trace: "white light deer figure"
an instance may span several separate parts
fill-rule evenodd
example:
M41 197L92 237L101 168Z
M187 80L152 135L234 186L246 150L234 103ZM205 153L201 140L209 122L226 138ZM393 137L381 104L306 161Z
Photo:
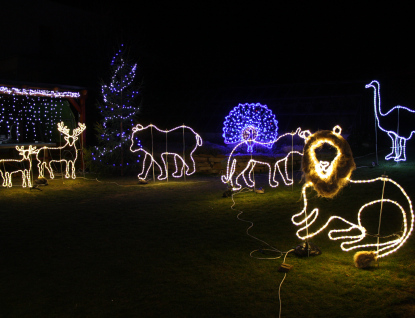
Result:
M31 144L28 149L24 150L24 146L16 146L16 149L23 158L19 160L15 159L4 159L0 160L0 174L3 180L2 187L12 187L12 182L13 174L20 173L22 174L22 187L32 187L31 171L32 165L32 161L30 156L35 153L36 147L32 147ZM20 167L23 166L23 169Z
M78 150L76 144L79 135L86 129L86 125L82 123L79 123L77 128L73 129L72 135L69 134L70 130L65 126L63 122L59 122L58 125L58 129L64 136L66 143L59 147L43 147L39 149L36 155L38 169L39 173L39 177L44 177L44 169L46 168L48 171L51 179L54 179L54 175L52 167L52 164L57 163L65 163L66 167L65 177L74 179L76 178L75 169L75 163L77 159L78 155ZM39 158L39 154L42 150L61 150L74 150L75 154L74 158L69 160L62 158L57 160L53 160L53 159L48 162L44 159Z

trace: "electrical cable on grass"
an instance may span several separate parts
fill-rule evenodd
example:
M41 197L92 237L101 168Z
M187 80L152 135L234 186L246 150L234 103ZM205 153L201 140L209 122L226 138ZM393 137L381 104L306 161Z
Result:
M251 192L254 190L247 188L243 188L234 194L233 192L231 197L233 202L232 206L231 204L231 209L236 211L239 212L237 216L237 219L243 222L249 223L250 225L246 230L246 234L250 237L260 242L269 247L269 249L260 249L252 251L251 250L250 257L252 257L258 259L276 259L280 258L283 254L283 252L272 246L268 243L250 234L249 231L254 225L252 221L245 220L240 217L243 213L243 211L241 210L236 209L233 207L237 204L236 203L234 199L234 195L246 192ZM254 257L252 254L259 251L263 251L265 250L272 251L278 253L282 254L279 257L265 258Z
M278 292L279 302L279 318L281 318L282 307L281 296L281 287L287 275L287 272L285 272L284 276L279 286ZM295 250L293 248L285 253L285 257L284 258L283 263L285 263L285 260L288 254L289 253Z
M270 247L266 249L258 249L250 252L250 257L257 259L264 260L273 260L281 258L284 253L285 255L282 264L286 264L285 263L286 258L289 253L294 251L296 249L292 249L286 252L283 252L276 248L272 246L268 243L250 234L249 231L254 225L253 221L248 221L241 218L243 211L235 209L234 207L236 203L234 199L234 195L239 194L245 192L251 192L254 190L247 188L243 188L237 192L232 194L231 199L232 197L233 204L231 205L231 209L239 212L237 216L237 219L244 222L251 224L246 230L246 234L250 237ZM282 254L280 256L267 258L263 257L254 257L253 254L258 251L261 252L266 250ZM278 289L279 309L279 317L281 318L282 305L281 298L281 287L287 275L286 271Z
M256 240L269 247L270 248L263 249L259 249L251 251L250 254L251 257L257 259L272 260L281 258L283 254L290 252L284 252L280 250L268 243L256 237L249 233L249 231L254 225L255 224L251 221L246 220L239 217L243 214L242 210L235 209L234 207L236 203L234 199L234 195L246 192L251 192L254 190L247 188L243 188L234 194L233 192L231 197L233 202L232 206L231 204L231 209L236 211L239 212L237 216L237 219L243 222L251 224L250 225L246 230L246 234L250 237ZM281 254L282 255L280 255L276 257L256 257L252 255L256 252L262 252L264 251L270 251Z

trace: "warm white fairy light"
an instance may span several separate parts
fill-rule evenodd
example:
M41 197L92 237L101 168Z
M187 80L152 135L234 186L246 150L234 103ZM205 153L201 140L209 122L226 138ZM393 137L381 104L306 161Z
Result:
M78 155L78 149L76 145L76 141L78 140L78 136L86 129L86 125L82 123L79 123L77 128L73 129L72 135L69 130L61 121L58 125L58 129L64 136L65 144L59 147L49 147L45 146L38 149L36 153L37 164L39 173L39 177L44 177L44 173L45 167L49 174L51 179L55 178L52 166L55 163L64 163L66 168L65 173L65 177L74 179L76 178L75 169L75 163L77 159ZM51 150L58 150L62 152L64 150L74 152L74 159L62 159L64 158L48 160L50 161L48 163L45 158L40 158L39 155L43 150L43 153L50 151Z
M358 249L377 249L373 253L379 258L386 256L398 250L405 242L412 232L414 225L414 215L412 203L409 197L403 188L395 181L386 177L381 177L368 180L351 180L350 178L352 169L345 170L346 178L330 179L330 182L341 182L343 186L348 183L361 184L367 184L377 182L387 183L393 185L399 189L406 199L409 215L400 203L382 196L382 199L371 201L361 206L358 212L357 219L357 224L349 221L340 216L331 216L324 225L314 230L310 230L317 219L319 214L319 209L315 208L307 213L308 205L306 191L309 188L316 188L315 181L309 181L305 183L302 189L302 194L304 207L300 212L292 216L292 222L301 228L297 232L297 237L303 240L308 239L318 234L328 227L333 220L339 220L350 226L346 229L334 229L329 231L329 238L333 240L346 240L340 245L343 251L348 251ZM389 236L394 238L380 244L379 240L375 243L365 244L359 243L368 236L366 228L362 225L361 218L363 211L368 207L374 204L388 202L400 209L403 219L403 230L401 235L396 234ZM338 167L338 160L342 155L340 147L331 139L319 138L313 138L313 142L317 145L307 145L309 150L306 155L311 157L314 164L314 169L305 170L312 175L316 170L321 180L326 180L332 175L337 173ZM337 152L335 159L331 162L323 162L318 161L315 155L315 151L322 143L327 143L335 147ZM356 229L357 235L344 235ZM333 133L340 135L341 130L339 126ZM318 180L307 175L306 180ZM330 197L330 193L326 194ZM410 220L408 223L408 216Z
M145 155L143 161L142 172L138 176L139 179L146 179L153 164L157 166L160 171L158 178L160 180L165 180L168 176L168 167L167 163L168 157L173 157L174 160L175 170L172 174L173 177L178 178L182 177L184 174L189 175L195 173L196 167L193 155L197 148L202 145L202 139L190 126L181 125L169 130L161 130L156 126L151 124L145 127L139 124L133 128L133 132L131 136L131 143L130 150L133 152L143 151ZM185 161L183 155L176 152L171 152L167 151L168 147L167 142L168 138L168 134L174 132L178 133L182 130L183 136L187 133L194 134L195 142L189 156L192 167L191 170L189 166ZM159 158L152 155L151 145L146 150L140 144L136 145L137 136L140 132L147 130L148 129L152 129L152 133L161 133L166 141L165 147L166 151L161 153ZM183 164L180 170L177 163L179 161ZM139 148L132 149L136 146Z
M24 146L16 146L16 149L23 158L19 160L15 159L0 159L0 174L3 180L2 185L4 187L12 187L13 174L21 173L22 177L22 187L32 187L31 171L32 167L32 161L30 156L35 153L37 147L33 147L30 145L28 149L24 150ZM26 168L16 168L23 166Z
M23 89L11 87L0 86L0 94L16 95L33 96L38 96L56 98L80 98L80 93L78 92L68 92L70 91L64 92L55 91L40 89Z
M280 175L282 178L285 185L292 185L294 180L289 178L288 169L288 159L296 154L296 155L303 156L303 153L302 153L298 151L290 151L285 157L281 159L276 162L275 167L277 167ZM280 166L280 162L284 162L284 173L281 169ZM276 172L275 168L274 171L274 177L276 173Z
M286 185L291 185L293 181L288 178L287 165L288 157L296 153L301 155L301 153L296 151L289 152L285 157L275 162L273 166L269 163L255 159L250 159L244 169L234 178L238 159L235 155L245 144L252 142L252 140L244 140L236 145L233 149L228 158L227 165L226 174L221 177L222 182L230 185L234 191L240 190L243 187L239 181L241 177L247 187L255 187L255 181L253 174L254 169L257 164L267 166L268 170L268 182L270 186L274 188L278 186L279 184L275 177L278 170L281 175L283 180ZM281 135L273 141L267 142L261 142L255 141L255 144L263 147L272 148L282 137L297 135L305 140L311 133L307 130L302 132L300 127L294 132ZM285 176L282 175L279 165L281 161L285 161Z
M338 161L341 156L341 149L332 141L329 139L323 138L318 140L311 145L309 149L309 153L312 161L313 161L315 167L315 171L321 179L328 179L333 173L337 167ZM318 160L315 150L320 148L324 144L328 144L336 149L336 156L331 162ZM333 133L337 135L341 135L341 129L338 125L333 128Z
M403 188L398 183L391 179L383 177L367 180L348 180L352 183L359 184L378 182L387 182L396 186L407 200L410 221L408 223L408 215L404 208L397 202L393 200L385 198L369 202L361 206L358 212L357 219L357 225L339 216L331 216L325 224L316 230L310 231L310 228L318 218L319 212L319 208L314 208L311 212L307 213L307 205L308 205L306 193L306 189L313 186L311 182L305 184L302 189L302 193L304 206L301 212L292 216L292 222L297 226L302 226L297 232L297 237L303 240L308 239L318 234L328 227L333 220L340 220L350 226L348 229L334 229L329 231L329 238L333 240L347 240L341 244L342 251L348 251L358 249L377 248L378 250L374 252L380 258L388 255L396 251L402 246L412 233L414 225L414 215L412 203L409 197ZM361 217L364 209L374 204L383 202L387 202L392 204L399 208L402 214L403 220L403 230L401 235L395 235L397 238L382 243L356 244L367 237L367 232L361 221ZM351 235L333 236L337 233L348 233L354 229L360 232L356 235Z

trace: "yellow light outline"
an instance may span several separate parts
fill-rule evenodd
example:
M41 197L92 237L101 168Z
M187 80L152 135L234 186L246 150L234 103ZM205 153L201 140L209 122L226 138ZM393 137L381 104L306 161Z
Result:
M37 166L38 168L39 177L44 177L44 172L45 168L49 173L51 180L55 177L52 166L53 163L58 163L62 162L65 163L65 178L69 178L76 179L75 163L78 157L78 149L76 145L76 141L78 140L78 136L86 129L86 125L83 123L78 123L78 128L73 129L72 136L68 127L64 126L64 122L57 123L58 131L62 133L66 142L64 145L57 147L51 147L45 146L38 149L36 153L36 158L38 162ZM61 158L57 160L53 159L48 162L39 158L39 155L42 149L45 152L51 150L60 150L67 148L68 145L70 149L75 149L75 158L71 160L63 159Z
M29 144L29 148L25 150L23 146L15 146L16 149L23 158L19 160L15 159L0 159L0 165L5 169L4 173L0 168L0 174L3 180L2 185L4 187L12 187L13 174L20 173L22 174L22 188L28 187L32 187L32 180L31 176L32 164L31 155L36 153L36 148ZM10 171L6 171L5 166L6 163L20 164L24 162L24 161L28 161L29 165L29 169L22 169L12 170L9 168Z

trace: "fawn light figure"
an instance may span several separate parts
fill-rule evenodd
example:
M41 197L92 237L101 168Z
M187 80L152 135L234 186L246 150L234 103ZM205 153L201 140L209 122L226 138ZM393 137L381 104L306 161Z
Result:
M0 160L0 174L3 180L2 187L12 187L12 182L13 174L22 173L22 187L32 187L31 171L32 165L31 155L35 153L36 147L32 147L31 144L28 149L24 150L24 146L16 146L16 149L23 158L19 160L15 159L4 159Z
M39 177L44 177L44 169L48 170L51 179L54 179L54 175L53 171L52 164L57 163L65 163L66 167L65 177L74 179L76 178L75 169L75 163L77 159L78 155L78 150L76 144L79 135L86 129L86 125L82 123L79 123L77 128L73 129L72 135L70 134L70 130L66 127L62 121L58 125L58 129L64 136L65 144L59 147L49 147L45 146L41 148L39 148L36 154L37 164L39 173ZM41 159L39 156L41 150L45 151L49 150L70 151L74 151L75 155L73 159L69 159L61 158L56 160L52 159L48 163L45 158Z

